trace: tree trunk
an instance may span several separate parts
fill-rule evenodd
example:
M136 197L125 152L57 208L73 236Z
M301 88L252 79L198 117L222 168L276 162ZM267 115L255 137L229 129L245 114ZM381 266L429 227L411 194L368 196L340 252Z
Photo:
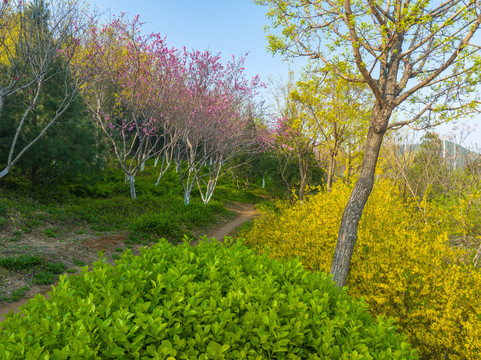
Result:
M135 181L135 177L132 175L128 175L128 179L130 186L130 191L131 197L132 199L136 199Z
M332 186L332 182L335 168L335 153L332 149L329 155L328 175L327 182L327 191L330 192Z
M298 198L299 196L299 200L302 204L304 198L305 190L307 183L307 169L304 169L302 165L300 165L300 182L299 193ZM299 160L300 162L303 160Z
M7 166L4 170L0 171L0 178L1 178L8 174L9 170L9 169Z
M381 109L377 102L374 107L371 119L371 123L366 140L365 155L362 165L360 175L354 187L342 216L337 242L331 268L331 272L333 279L340 288L345 286L349 271L352 254L357 238L357 232L360 219L363 211L373 187L374 183L375 170L382 142L389 119L391 111Z

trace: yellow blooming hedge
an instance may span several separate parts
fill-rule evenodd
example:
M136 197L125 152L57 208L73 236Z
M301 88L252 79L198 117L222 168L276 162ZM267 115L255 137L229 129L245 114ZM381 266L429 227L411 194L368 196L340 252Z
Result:
M382 181L376 185L362 217L348 281L350 295L364 298L369 305L372 313L394 317L424 359L481 359L481 272L465 261L469 254L449 246L447 234L451 231L447 213L425 202L421 207L404 203L394 184L388 181ZM297 205L279 204L279 213L266 212L256 221L252 229L247 235L246 243L261 252L267 252L274 258L299 257L308 270L329 272L342 212L351 191L351 187L338 182L329 193L322 192Z

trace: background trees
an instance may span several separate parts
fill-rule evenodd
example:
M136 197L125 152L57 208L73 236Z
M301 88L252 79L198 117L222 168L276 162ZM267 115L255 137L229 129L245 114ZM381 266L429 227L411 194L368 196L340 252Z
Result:
M342 218L331 273L340 287L344 286L348 274L350 261L357 236L357 229L362 212L373 187L375 170L385 131L414 123L423 123L426 127L473 111L474 87L479 80L477 74L481 65L478 60L480 48L472 44L474 34L478 32L481 21L481 10L477 1L462 3L457 1L413 3L400 0L396 2L352 2L348 0L342 4L329 1L316 3L291 0L256 0L258 4L269 6L267 15L272 21L271 28L282 30L268 35L271 50L287 57L304 56L320 60L337 74L348 81L367 84L374 98L361 171ZM353 76L338 65L345 64L357 69L359 75ZM402 112L404 121L391 121L394 112Z
M345 154L346 160L346 172L347 178L351 172L352 156L356 149L357 142L363 142L366 135L366 126L370 112L368 105L370 99L365 86L348 82L328 69L327 70L307 71L303 76L302 80L298 82L291 95L295 101L299 102L303 112L312 124L310 126L317 129L315 136L318 143L318 148L328 157L326 188L330 191L337 162L341 152Z
M88 40L85 45L84 52L77 62L78 71L85 80L85 86L82 90L90 111L109 142L130 186L131 197L136 198L135 178L143 163L162 149L158 145L165 146L165 140L162 135L162 124L166 118L171 105L173 92L177 90L176 86L177 78L182 75L176 51L167 47L159 35L144 36L140 34L138 17L130 22L122 18L116 18L109 24L102 27L92 26Z
M81 84L78 78L73 75L70 66L72 57L78 49L79 42L83 37L86 26L89 21L78 2L50 1L48 7L43 1L25 2L4 1L0 6L1 17L0 36L0 119L4 134L2 152L0 178L6 175L30 148L41 139L52 125L61 118L70 106L78 97ZM49 102L50 110L44 117L39 123L37 108L47 105L41 99L47 99L51 83L55 83L58 91L55 95L56 101ZM5 121L6 113L15 117Z
M86 78L83 92L90 110L109 142L130 186L131 197L136 198L135 178L145 162L152 157L162 160L157 183L172 161L176 161L176 167L184 194L184 202L188 204L192 190L197 186L205 203L210 200L223 165L232 156L245 150L254 143L248 133L249 120L257 115L254 100L257 88L261 85L258 77L248 81L243 74L243 58L222 64L219 57L209 52L190 51L179 51L168 47L159 34L141 35L138 17L131 22L121 17L102 27L93 26L83 54L78 63L79 73Z

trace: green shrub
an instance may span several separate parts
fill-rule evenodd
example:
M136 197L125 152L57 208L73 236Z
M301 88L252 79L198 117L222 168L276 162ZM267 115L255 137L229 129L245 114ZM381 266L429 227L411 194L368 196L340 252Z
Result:
M34 284L45 285L52 284L54 280L54 275L47 271L42 271L34 275L33 280Z
M404 340L404 335L398 334L392 319L380 318L376 321L367 311L365 303L353 300L345 291L336 288L327 274L306 272L297 260L282 262L255 255L253 251L238 243L225 245L206 241L195 247L185 244L174 248L164 240L148 249L143 248L139 257L126 250L115 267L100 259L90 273L84 268L81 276L62 277L48 300L38 294L22 308L23 314L11 314L1 323L0 352L5 360L34 358L143 359L346 359L416 359L417 355Z
M21 255L17 257L8 257L0 258L0 266L10 270L19 270L28 269L40 265L42 261L41 257L35 256L25 255Z
M155 235L163 236L168 238L180 236L181 232L178 219L174 217L168 217L163 214L156 214L148 213L141 216L136 219L131 226L131 230L141 233L149 233Z
M48 272L52 273L53 274L59 274L63 273L66 267L63 263L59 262L55 263L47 263L44 265L44 269Z
M7 203L1 200L0 201L0 214L1 216L5 216L7 215L8 207Z
M46 228L48 229L45 229L44 234L45 236L53 238L57 237L57 234L54 229L50 228Z

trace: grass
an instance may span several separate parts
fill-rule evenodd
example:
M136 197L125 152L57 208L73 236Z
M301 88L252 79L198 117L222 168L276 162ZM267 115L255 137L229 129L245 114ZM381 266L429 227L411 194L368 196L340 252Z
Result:
M6 297L1 297L1 300L7 302L13 302L17 301L25 296L25 294L30 288L29 286L25 286L21 288L13 291L10 296Z
M86 264L85 262L77 259L72 259L72 262L77 266L85 266Z
M30 278L33 284L41 285L52 284L58 275L64 272L66 267L62 262L50 262L45 260L38 256L26 255L21 255L16 257L0 257L0 267L1 267L8 271L20 272L27 277ZM17 296L11 295L11 299ZM3 301L9 301L8 299Z
M54 275L51 273L47 271L43 271L39 273L38 273L33 276L33 283L36 284L41 285L45 285L52 284L54 280Z
M7 177L10 181L0 180L0 190L2 194L0 201L0 216L5 226L10 222L9 215L14 208L17 216L15 227L25 229L29 232L42 227L45 237L57 238L59 231L66 225L84 226L97 233L109 231L126 231L143 238L147 235L162 236L172 239L180 236L189 231L205 228L216 222L216 218L229 216L229 212L224 204L229 201L256 202L261 199L252 191L239 190L228 177L220 179L213 197L209 204L204 205L197 190L192 192L190 205L184 205L182 189L177 174L173 170L165 173L158 186L153 183L158 170L152 166L153 162L147 164L145 172L140 172L136 180L137 199L130 199L128 186L120 169L110 167L105 169L102 180L89 185L79 183L57 188L53 187L49 193L45 188L33 198L29 194L32 188L13 173ZM87 232L81 229L76 234L82 234Z
M47 237L53 238L57 237L57 234L55 230L51 228L47 228L46 230L45 228L44 235Z
M173 169L165 173L158 186L154 185L158 170L154 168L153 163L147 163L145 171L138 174L136 182L137 199L130 199L129 188L122 171L114 167L107 167L95 183L86 181L37 189L37 193L32 193L32 186L13 170L7 177L0 179L0 230L6 229L6 241L4 254L12 254L15 243L28 233L41 234L45 238L57 239L62 243L73 227L75 235L92 234L105 237L105 232L123 233L127 235L125 248L131 248L135 245L148 245L160 238L165 237L174 245L184 241L184 233L189 238L196 238L198 234L204 232L220 219L232 217L235 213L227 209L224 203L233 201L256 202L261 198L253 191L239 190L228 176L221 178L210 204L204 205L197 189L192 192L190 205L184 205L182 188L178 176ZM27 285L44 284L52 284L59 273L77 271L66 267L63 263L50 262L38 256L34 246L16 258L0 258L0 266L8 272L21 272L27 279ZM85 262L79 259L71 259L74 266L86 266ZM114 250L119 253L125 251L121 246ZM119 255L113 253L112 258L117 259Z

